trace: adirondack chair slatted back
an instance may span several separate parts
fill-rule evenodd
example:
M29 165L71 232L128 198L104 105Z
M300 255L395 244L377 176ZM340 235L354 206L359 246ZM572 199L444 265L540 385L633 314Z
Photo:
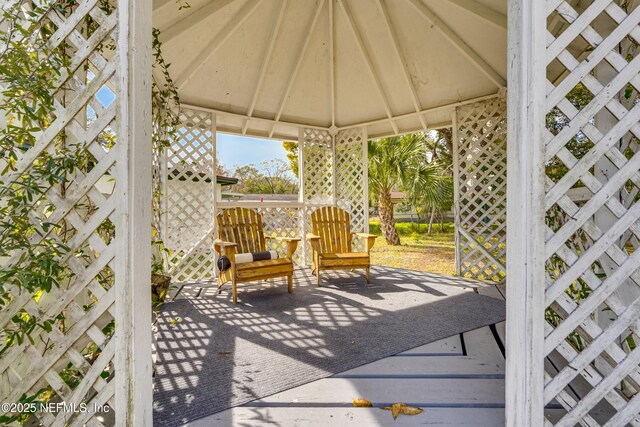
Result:
M320 237L320 253L345 253L352 252L351 237L350 220L349 213L342 209L335 207L323 207L311 213L312 233Z
M266 250L266 243L264 235L262 219L260 214L250 209L235 207L237 208L225 209L217 215L218 235L219 239L237 244L237 253L259 252Z

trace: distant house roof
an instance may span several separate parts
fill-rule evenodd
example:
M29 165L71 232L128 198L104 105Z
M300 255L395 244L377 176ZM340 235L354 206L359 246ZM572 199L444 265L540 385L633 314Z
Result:
M243 200L246 201L260 201L261 199L264 201L285 201L294 202L298 201L298 194L245 194Z
M194 172L189 170L183 172L179 170L174 168L169 173L169 179L181 175L178 179L181 180L186 180L185 176L188 177L193 177L192 180L194 181L198 181L202 178L205 178L205 182L210 182L210 180L205 173L200 172L194 175ZM238 178L216 175L216 183L224 185L232 185L238 183Z
M239 180L237 179L239 178L220 176L222 175L217 175L216 177L216 181L218 184L229 185L237 184Z
M403 192L397 191L393 191L390 193L392 201L393 200L397 200L400 201L405 199L405 193Z

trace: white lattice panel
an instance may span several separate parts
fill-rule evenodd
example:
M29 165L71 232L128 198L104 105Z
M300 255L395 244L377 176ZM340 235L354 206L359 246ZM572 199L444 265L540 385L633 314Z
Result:
M169 258L170 272L173 282L183 282L193 280L207 280L214 277L213 251L214 193L216 182L214 162L214 139L212 114L208 112L185 109L180 113L181 127L178 131L180 137L167 151L166 161L167 165L164 201L166 205L166 230L165 243L171 254Z
M300 133L299 148L301 159L301 166L303 199L306 204L323 205L334 203L334 181L335 177L334 164L335 163L334 154L333 138L328 131L306 128L302 128Z
M367 179L368 157L366 132L364 128L355 128L338 132L335 138L336 186L335 190L337 206L350 212L351 228L353 232L368 232L369 227L368 214L368 186ZM361 239L354 240L355 250L361 251L365 250L365 242Z
M564 174L555 173L559 166L548 172L546 193L547 227L546 251L548 280L545 295L548 317L544 347L545 356L554 352L567 361L567 366L546 374L543 402L558 401L566 410L557 425L640 425L640 333L640 251L636 251L640 229L640 204L637 196L640 185L640 155L636 139L640 136L640 105L637 101L640 65L637 44L640 40L640 10L635 2L597 0L583 2L547 1L548 19L547 61L549 73L557 77L547 83L547 112L564 119L565 123L546 134L546 162L566 167ZM586 90L591 100L579 109L570 92L578 86ZM583 185L591 196L579 205L570 198L570 189ZM582 399L576 399L571 387L580 376L588 388ZM576 140L585 150L578 155Z
M506 273L506 173L507 169L506 148L506 105L502 99L497 99L468 105L456 109L456 124L454 144L457 186L456 199L456 244L457 272L459 276L499 282L505 282Z
M34 245L46 239L54 239L69 246L72 251L58 260L74 273L68 280L37 299L27 292L8 287L13 299L0 310L0 326L12 329L12 317L21 311L42 321L63 315L65 320L56 324L49 333L37 327L33 332L34 343L26 339L23 344L13 346L0 357L0 402L19 402L22 395L35 396L45 402L85 403L90 407L110 404L112 412L119 409L114 406L115 379L117 375L126 375L126 367L114 366L115 339L113 331L116 289L124 285L115 281L116 241L111 231L117 236L123 231L116 228L117 195L105 190L104 183L126 175L128 164L119 162L127 148L126 144L118 142L116 110L121 91L118 67L120 55L127 55L117 49L118 11L107 12L95 1L80 1L65 15L52 8L42 19L51 21L55 32L49 41L52 48L64 44L70 59L69 70L62 69L53 94L57 110L53 121L47 124L33 145L21 154L14 173L1 177L5 183L30 174L37 159L44 154L55 155L71 144L85 143L93 166L69 176L64 189L58 185L48 188L44 196L35 203L29 217L37 232L30 237ZM28 425L102 425L103 419L94 417L94 412L39 412L28 421ZM10 258L2 261L4 266L18 265L20 254L15 252ZM64 225L59 231L41 229L44 222ZM109 102L97 96L98 90L115 98ZM86 356L95 348L102 349L93 357ZM88 15L94 24L89 28L86 24ZM63 381L71 375L73 383Z

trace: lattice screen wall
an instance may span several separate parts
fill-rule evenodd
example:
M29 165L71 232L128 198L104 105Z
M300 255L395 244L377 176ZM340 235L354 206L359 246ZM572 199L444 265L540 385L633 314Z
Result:
M561 426L586 425L640 425L640 298L640 253L638 246L640 207L638 196L640 185L638 141L640 134L640 105L638 101L640 61L637 45L640 41L640 10L637 3L605 0L574 2L547 0L547 86L546 107L548 131L545 139L547 168L546 189L547 230L546 249L548 280L545 295L547 325L543 354L562 360L559 371L547 369L544 391L544 404L559 402L565 410L552 420ZM591 195L586 202L578 204L570 199L570 189L576 186L584 186ZM567 221L555 221L558 216Z
M164 179L164 195L165 207L164 217L166 233L165 240L166 247L171 253L169 261L170 267L169 272L174 282L184 282L194 280L210 280L215 276L213 248L212 250L215 203L214 194L216 183L216 177L214 164L215 148L215 129L214 118L211 112L183 109L180 116L182 126L179 130L179 139L166 152L166 175Z
M43 18L54 24L55 32L48 38L52 48L63 44L71 59L68 70L62 69L55 86L55 119L44 128L32 145L19 155L15 172L2 178L5 184L33 172L35 162L45 154L56 156L76 144L85 144L93 167L74 171L62 189L59 184L48 188L41 198L36 198L29 219L38 232L30 236L33 245L50 238L71 248L58 262L70 268L74 275L37 299L28 292L10 286L4 287L13 297L0 311L1 328L13 328L12 317L21 314L35 316L39 322L63 316L65 321L55 323L50 332L35 327L32 342L26 339L0 356L0 402L16 403L24 396L35 396L43 402L65 402L69 404L110 405L112 414L98 418L93 410L73 412L61 410L50 412L39 411L28 421L29 425L112 425L114 412L126 414L127 408L115 406L115 391L118 378L129 378L128 358L115 356L116 345L123 344L113 330L132 330L123 318L116 318L117 295L126 296L127 277L121 269L126 263L127 251L116 251L128 233L122 220L128 215L125 197L129 172L126 160L130 148L127 142L127 118L118 114L118 106L127 100L127 74L119 65L125 64L127 32L119 38L118 8L108 11L96 1L80 0L66 15L52 8ZM21 254L17 252L1 263L9 268L18 262ZM62 228L43 230L43 223L61 224ZM127 388L121 389L123 401L127 401ZM117 5L127 10L127 2L121 1Z
M353 231L362 232L368 231L367 165L366 134L363 129L354 129L340 132L334 137L326 130L301 128L300 141L302 188L303 201L299 203L285 203L281 205L253 203L240 201L217 204L214 199L215 177L214 171L215 131L212 114L204 111L185 109L181 116L180 140L166 153L166 179L164 179L162 205L166 247L171 251L171 275L174 282L210 280L216 276L212 244L214 237L215 215L228 206L245 206L262 214L266 235L273 237L298 237L302 239L294 260L298 265L305 265L310 259L310 250L304 237L310 229L310 213L319 207L336 204L351 213ZM287 251L283 242L269 240L269 247L283 254ZM356 250L364 250L363 242L355 240Z
M300 128L299 150L301 162L302 190L304 204L321 206L335 204L335 163L333 138L329 131L309 128Z
M333 137L329 131L306 128L302 128L300 132L299 147L301 155L302 185L303 202L305 210L304 219L304 235L311 230L310 219L311 212L321 206L334 205L350 211L352 232L368 232L368 197L367 176L368 164L366 131L362 128L356 128L340 131ZM354 250L364 250L364 243L356 239L354 243ZM304 248L307 263L311 260L310 249L305 241Z
M362 128L355 128L338 132L335 138L336 176L336 200L337 206L349 211L351 215L351 222L352 230L358 232L369 232L367 191L368 181L367 172L368 168L367 141L366 131Z
M506 104L504 98L500 97L493 100L467 105L456 109L456 122L454 134L454 156L456 176L455 207L456 231L456 266L458 275L483 280L490 280L502 283L506 280L506 175L507 169L506 146Z

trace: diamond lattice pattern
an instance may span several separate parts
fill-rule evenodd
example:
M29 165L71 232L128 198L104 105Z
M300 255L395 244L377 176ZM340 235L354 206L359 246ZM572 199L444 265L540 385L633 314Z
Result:
M457 268L459 276L504 283L506 275L506 173L507 169L506 148L506 106L502 97L461 107L456 110L457 129L455 140L458 191L456 197Z
M167 150L166 159L167 169L165 178L166 234L165 241L166 247L170 252L170 273L174 282L183 282L195 279L206 280L213 278L215 274L213 259L214 194L216 182L214 163L214 139L212 113L184 108L180 115L181 127L178 131L179 139Z
M334 202L334 163L333 138L329 132L323 130L304 128L301 133L301 139L299 147L302 158L303 192L303 198L306 204L318 205L319 206L331 204Z
M547 75L546 192L547 228L546 251L548 280L545 293L546 319L545 353L557 369L547 369L544 394L546 404L559 403L563 409L554 419L557 425L640 425L640 338L640 253L637 249L640 230L640 206L638 195L640 184L640 154L638 150L640 107L638 100L640 61L638 54L640 11L636 2L597 0L576 2L548 0Z
M32 333L33 342L27 339L21 344L13 346L0 356L0 402L19 402L23 396L47 402L85 403L92 408L96 405L109 405L114 412L114 377L125 371L115 366L114 301L116 282L115 275L116 197L113 188L118 185L114 176L125 176L127 164L117 163L126 147L118 142L117 106L121 80L117 68L120 54L117 41L118 15L116 10L109 11L94 0L76 2L65 15L53 7L43 18L53 24L54 32L47 36L52 47L63 45L71 61L56 79L55 102L55 118L43 128L34 144L24 151L17 162L15 172L3 177L7 182L29 174L38 158L44 154L54 155L65 148L84 145L89 153L91 167L75 171L64 185L54 184L35 202L28 217L38 232L31 237L33 245L45 239L54 239L68 246L72 250L59 259L59 263L70 268L72 276L38 298L22 290L5 287L13 299L0 311L0 325L11 330L13 315L34 316L41 321L62 316L64 321L55 322L51 332L37 327ZM27 425L103 425L105 418L96 417L94 412L39 412L31 416ZM9 268L19 260L21 254L16 252L2 263ZM43 223L60 223L60 228L42 229Z
M367 145L367 140L364 128L355 128L339 132L335 138L336 178L336 205L350 212L351 228L353 232L368 232L368 217L367 178L366 171L368 166ZM365 248L363 239L355 239L354 244L354 250L363 251Z

